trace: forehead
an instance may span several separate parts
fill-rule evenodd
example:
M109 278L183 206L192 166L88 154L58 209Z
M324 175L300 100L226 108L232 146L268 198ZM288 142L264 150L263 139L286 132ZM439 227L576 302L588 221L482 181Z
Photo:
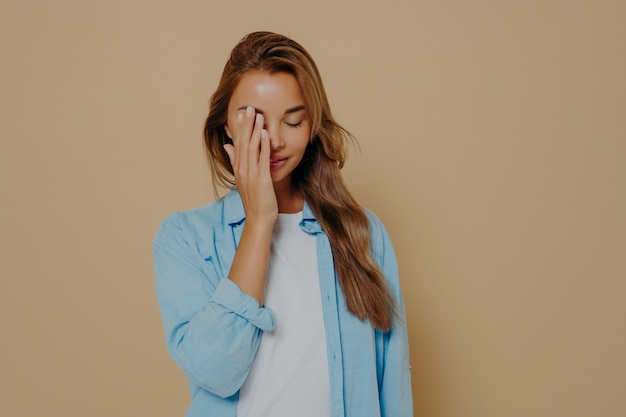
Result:
M291 73L281 72L271 74L264 71L250 71L243 75L233 92L229 105L229 110L236 110L243 106L253 106L265 112L277 112L281 113L290 108L297 106L304 105L304 99L299 85L296 79Z

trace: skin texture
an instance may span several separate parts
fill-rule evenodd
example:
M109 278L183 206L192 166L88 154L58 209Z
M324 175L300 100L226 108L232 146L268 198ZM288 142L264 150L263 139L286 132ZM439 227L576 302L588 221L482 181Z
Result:
M283 72L272 74L261 71L251 71L243 76L233 92L229 105L226 132L233 142L224 146L234 170L235 182L242 199L246 216L241 239L228 277L244 292L255 298L262 305L273 227L279 213L295 213L303 209L304 198L291 187L291 175L302 159L310 137L310 124L299 85L293 75Z

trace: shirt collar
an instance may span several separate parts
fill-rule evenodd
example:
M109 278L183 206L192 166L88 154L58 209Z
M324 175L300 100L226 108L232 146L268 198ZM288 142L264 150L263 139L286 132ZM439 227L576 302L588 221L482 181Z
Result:
M232 225L242 223L245 219L245 213L242 201L240 196L238 192L234 187L223 197L224 211L224 219L227 224Z
M306 232L310 234L321 233L322 229L320 224L317 220L310 207L305 200L303 208L302 219L300 223L300 227Z
M245 212L241 198L236 188L232 188L224 197L224 218L226 223L232 226L233 225L242 223L245 219ZM302 219L300 225L305 232L312 234L322 232L321 226L309 206L305 200L303 208Z

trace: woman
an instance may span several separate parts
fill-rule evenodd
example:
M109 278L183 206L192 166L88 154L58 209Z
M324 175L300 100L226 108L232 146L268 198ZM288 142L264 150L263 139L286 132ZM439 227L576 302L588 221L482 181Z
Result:
M412 407L406 326L394 252L384 227L373 214L359 207L344 185L341 174L349 134L334 121L316 64L303 47L287 37L267 32L255 32L244 37L233 50L211 101L204 136L215 187L229 186L232 190L213 204L168 216L154 239L157 294L170 353L189 379L192 401L186 416L253 417L311 416L400 417L412 415Z

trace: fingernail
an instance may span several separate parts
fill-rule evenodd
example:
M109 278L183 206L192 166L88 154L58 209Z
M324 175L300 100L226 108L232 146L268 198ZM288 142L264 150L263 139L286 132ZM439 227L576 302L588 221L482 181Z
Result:
M256 117L256 118L255 122L259 124L262 122L262 116L261 114L257 114Z
M246 115L248 116L252 116L254 112L254 110L252 106L248 106L246 109Z
M242 112L238 112L237 116L237 120L238 122L242 122L243 120L243 114Z

